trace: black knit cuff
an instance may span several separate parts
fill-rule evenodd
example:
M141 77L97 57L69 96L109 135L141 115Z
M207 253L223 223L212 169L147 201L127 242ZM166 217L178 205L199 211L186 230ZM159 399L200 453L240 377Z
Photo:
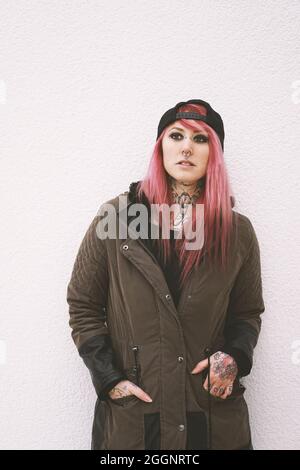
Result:
M221 350L224 352L229 355L233 357L237 365L238 369L238 376L242 377L248 375L250 372L252 367L251 362L246 354L241 349L234 347L229 346L231 345L225 345L225 347Z
M109 391L122 380L128 380L126 376L124 375L117 377L114 378L114 379L107 383L102 388L100 392L99 390L98 396L100 400L104 401L110 398L108 394Z

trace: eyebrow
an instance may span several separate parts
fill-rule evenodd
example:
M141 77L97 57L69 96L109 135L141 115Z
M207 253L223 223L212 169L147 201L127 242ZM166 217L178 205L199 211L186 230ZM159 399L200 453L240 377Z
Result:
M176 129L180 131L183 131L184 133L184 129L178 127L174 127L170 129L170 131L174 129ZM194 133L197 133L202 132L206 134L206 131L202 130L204 131L194 131Z

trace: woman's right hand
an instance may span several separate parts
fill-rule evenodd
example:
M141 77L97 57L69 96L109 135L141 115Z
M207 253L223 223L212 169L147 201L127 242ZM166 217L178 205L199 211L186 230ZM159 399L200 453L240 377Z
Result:
M134 395L140 399L147 402L152 402L152 400L150 396L134 383L128 380L122 380L113 387L108 393L111 399L116 399L131 395Z

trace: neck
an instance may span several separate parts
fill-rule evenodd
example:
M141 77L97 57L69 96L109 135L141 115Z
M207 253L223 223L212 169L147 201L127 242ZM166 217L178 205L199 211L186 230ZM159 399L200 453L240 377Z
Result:
M200 180L195 183L188 183L171 178L171 189L173 197L173 202L178 203L184 199L185 203L191 202L196 199L197 199L201 192L202 191L202 187L204 183L204 176Z

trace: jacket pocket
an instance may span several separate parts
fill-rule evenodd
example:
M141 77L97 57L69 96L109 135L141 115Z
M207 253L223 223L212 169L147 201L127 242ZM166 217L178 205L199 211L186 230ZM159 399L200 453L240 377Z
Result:
M130 395L129 395L117 398L112 398L109 396L110 401L117 405L122 406L129 406L132 402L132 404L135 403L140 400L139 398L132 394ZM124 370L127 379L134 383L136 383L136 372L135 367L131 367Z
M139 354L140 348L139 344L130 346L131 352L131 356L133 365L124 370L128 380L137 385L141 388L143 388L141 374L141 367ZM125 407L130 406L139 401L141 401L139 398L132 394L133 395L128 395L123 397L117 398L109 398L114 404Z
M126 396L118 398L113 398L109 397L110 402L118 406L125 407L130 407L132 404L132 406L139 401L140 401L140 399L134 395L129 395L127 396Z
M240 381L238 377L237 376L233 383L233 386L232 393L229 395L224 399L220 397L210 394L211 399L217 401L221 402L225 402L228 400L234 399L243 395L246 389L246 388ZM208 390L204 389L203 385L206 379L207 375L208 372L204 371L202 373L202 390L208 397Z
M202 392L208 396L209 394L211 398L211 399L217 401L221 402L225 402L228 400L234 399L243 395L246 389L246 388L240 381L239 377L237 375L233 383L233 388L231 394L226 397L225 399L214 395L208 392L203 386L206 379L208 375L208 368L201 372L202 376L201 383L202 381ZM206 348L203 353L205 357L211 356L213 354L220 349L220 346L221 342L218 344L214 344L214 348Z

